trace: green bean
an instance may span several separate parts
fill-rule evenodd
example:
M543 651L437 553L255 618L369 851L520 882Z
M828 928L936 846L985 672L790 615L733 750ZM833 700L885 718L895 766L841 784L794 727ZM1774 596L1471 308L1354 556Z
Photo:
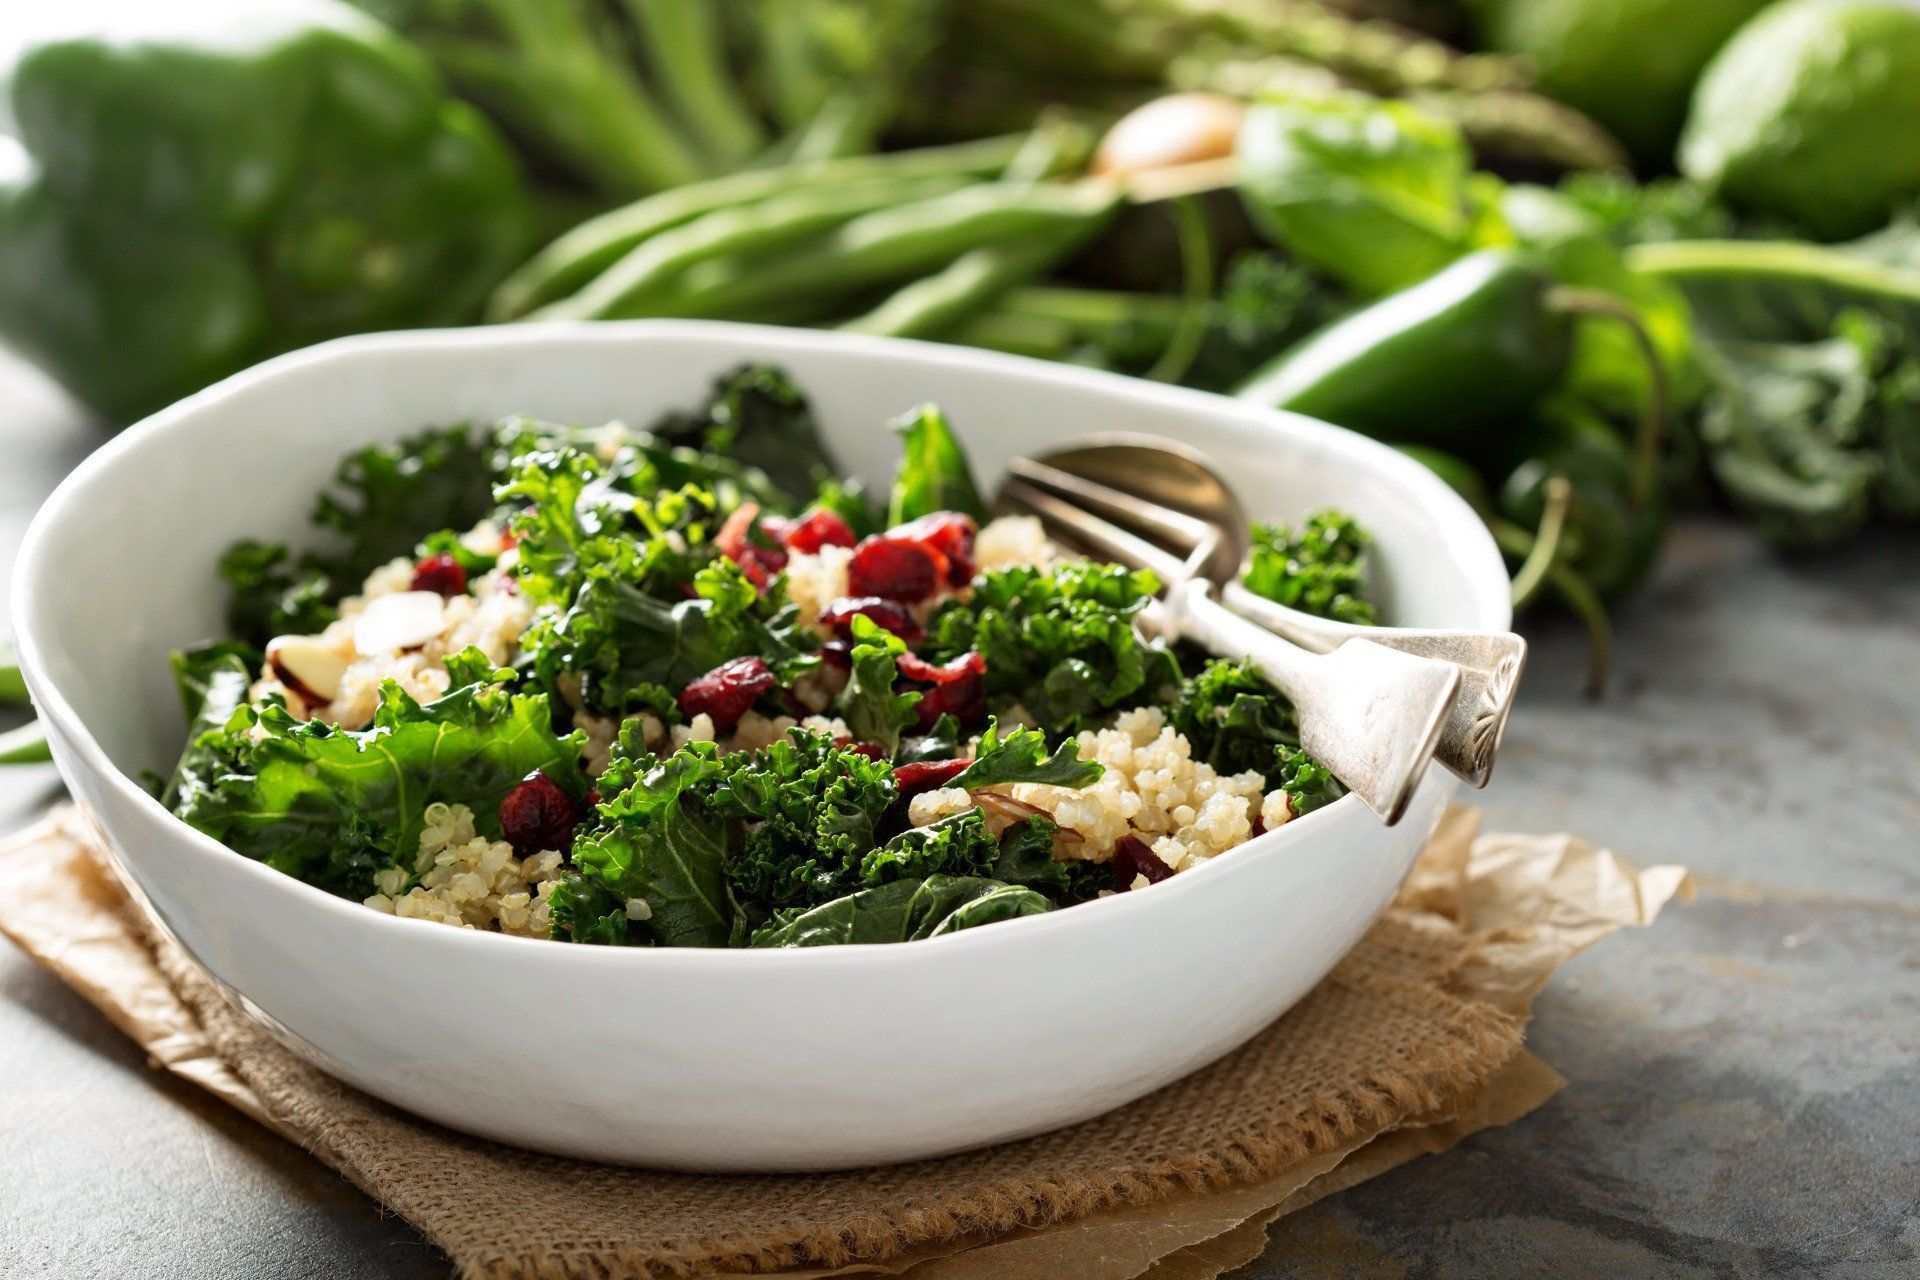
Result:
M942 336L1012 285L1043 273L1081 241L1078 235L1067 238L1049 238L1031 243L990 245L965 253L942 270L903 287L870 312L840 326L845 331L887 336L931 338Z
M719 209L645 240L573 295L532 312L534 319L585 319L642 314L669 294L677 278L690 266L730 255L762 254L828 231L864 214L953 192L970 184L966 175L939 175L912 179L879 178L816 190L799 190L751 204Z
M40 763L51 759L51 751L43 729L37 721L31 721L17 728L0 734L0 765Z
M0 641L0 705L25 705L29 699L21 669L13 658L9 646Z
M986 183L944 196L865 215L771 260L728 259L705 263L687 272L675 297L641 314L761 320L770 323L805 323L831 316L837 303L865 288L922 275L975 248L1101 226L1120 200L1119 192L1102 184L1049 185Z
M1079 331L1070 323L1049 317L1009 310L989 309L963 321L945 336L952 343L1064 362L1071 356L1081 339Z
M706 0L625 0L624 7L642 36L643 51L654 80L675 108L678 119L729 169L765 146L765 131L746 106L725 65L724 41L716 12Z
M718 209L758 201L796 189L820 188L880 177L907 178L947 175L990 176L1001 171L1019 152L1030 135L1024 133L887 154L831 159L764 169L752 169L671 189L610 211L578 225L541 250L500 285L489 300L488 319L507 321L576 291L643 240Z

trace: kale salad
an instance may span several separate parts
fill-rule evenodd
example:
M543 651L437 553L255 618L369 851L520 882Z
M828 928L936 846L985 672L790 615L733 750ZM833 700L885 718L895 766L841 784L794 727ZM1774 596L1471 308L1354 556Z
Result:
M232 637L173 655L189 727L187 746L161 797L182 819L237 851L318 887L398 916L555 940L623 946L779 947L921 939L1153 885L1338 797L1340 786L1300 749L1290 704L1246 664L1143 638L1134 621L1158 587L1151 575L1064 554L1031 517L990 518L958 438L936 406L919 406L894 423L902 455L889 493L872 496L840 477L802 392L779 369L756 365L722 376L705 404L638 429L619 423L582 427L523 418L436 430L350 455L315 506L318 551L242 541L222 557ZM1290 528L1257 526L1245 582L1262 595L1324 615L1370 624L1363 530L1330 510Z

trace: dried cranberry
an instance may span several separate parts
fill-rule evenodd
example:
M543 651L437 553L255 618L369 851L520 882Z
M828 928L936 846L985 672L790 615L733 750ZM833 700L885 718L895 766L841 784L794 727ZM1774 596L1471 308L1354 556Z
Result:
M856 596L877 596L908 603L925 600L934 594L944 574L944 566L933 551L920 543L879 535L862 541L855 550L848 568L850 594Z
M447 552L421 558L416 567L409 589L416 591L431 591L449 599L464 594L467 588L467 575L465 569L454 556Z
M910 643L923 637L923 629L904 606L892 600L874 596L845 598L831 602L820 612L819 621L843 637L850 637L852 619L857 616L865 616L877 625Z
M896 766L893 771L893 777L899 796L903 799L944 786L968 767L972 761L962 759L913 762Z
M849 548L855 546L857 540L851 526L836 512L823 508L813 508L786 529L783 539L788 549L796 553L817 554L823 546Z
M681 691L677 700L678 708L689 717L705 713L712 721L717 734L731 729L762 694L774 686L775 678L763 660L755 655L732 659L689 682Z
M567 792L543 772L536 771L509 791L500 803L498 815L503 837L521 857L547 850L570 850L574 831L582 817L581 807Z
M972 518L957 512L943 511L932 513L890 530L887 536L912 541L938 553L947 563L946 582L951 586L962 586L971 581L975 572L973 553L977 525Z
M974 724L985 718L987 708L983 679L987 664L981 654L970 651L938 667L908 652L896 658L897 669L907 686L921 690L922 698L914 707L917 725L923 731L932 727L943 714L951 714L963 724Z
M851 671L851 655L852 645L848 640L836 638L826 641L820 648L819 655L824 665L845 671Z
M724 556L736 564L758 589L764 590L778 572L785 568L788 558L786 552L777 546L765 545L752 539L757 520L762 526L761 533L766 535L766 522L779 519L771 516L761 520L758 504L745 503L733 511L715 535L715 544ZM786 523L780 520L780 527L784 529Z
M1151 883L1163 882L1174 874L1174 870L1160 860L1146 843L1137 836L1130 833L1121 837L1116 844L1112 861L1117 891L1125 892L1133 888L1137 878L1143 876Z
M1256 812L1251 819L1251 831L1250 838L1260 836L1266 832L1267 827L1263 816Z

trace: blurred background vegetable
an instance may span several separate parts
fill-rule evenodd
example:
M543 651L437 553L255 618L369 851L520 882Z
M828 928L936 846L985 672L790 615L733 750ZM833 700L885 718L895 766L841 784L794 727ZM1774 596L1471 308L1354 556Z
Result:
M1920 518L1920 10L1891 0L359 0L218 0L102 34L56 31L17 57L9 83L19 147L0 137L0 334L116 425L273 352L342 332L420 324L703 315L965 343L1222 391L1322 416L1403 446L1469 498L1512 560L1517 605L1558 602L1593 631L1596 677L1608 651L1606 607L1645 578L1675 506L1723 501L1783 546L1832 545L1876 521Z

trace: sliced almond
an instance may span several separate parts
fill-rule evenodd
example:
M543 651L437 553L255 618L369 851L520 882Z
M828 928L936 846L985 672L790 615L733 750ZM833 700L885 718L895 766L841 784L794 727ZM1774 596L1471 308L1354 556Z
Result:
M329 704L337 697L349 660L337 651L308 636L281 636L270 641L266 650L266 663L275 678L306 705Z
M379 655L418 647L439 636L445 628L445 599L434 591L406 591L377 596L371 599L354 619L353 633L355 647L362 655Z

